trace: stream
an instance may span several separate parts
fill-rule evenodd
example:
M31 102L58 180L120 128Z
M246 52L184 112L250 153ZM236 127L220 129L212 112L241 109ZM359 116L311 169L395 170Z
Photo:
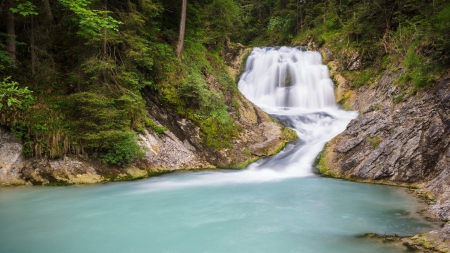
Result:
M327 141L343 131L348 123L357 116L356 112L342 111L334 102L334 85L328 75L328 69L322 62L320 54L297 48L255 48L248 58L246 68L240 79L239 88L244 95L258 106L296 131L300 139L289 144L278 154L251 164L244 170L222 170L191 172L178 172L138 181L67 187L17 187L0 189L0 253L39 252L181 252L185 253L214 252L241 252L274 253L283 252L322 253L370 253L380 252L385 253L406 252L403 246L387 244L361 237L366 233L412 235L434 229L433 225L422 218L417 212L425 206L404 188L358 183L321 177L313 173L313 162Z

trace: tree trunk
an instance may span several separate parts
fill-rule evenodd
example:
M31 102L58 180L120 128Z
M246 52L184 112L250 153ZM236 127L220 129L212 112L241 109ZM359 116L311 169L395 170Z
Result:
M103 30L103 51L105 59L107 58L107 37L108 31L106 27L104 27ZM104 17L106 21L107 16L107 12L106 11L108 10L107 5L107 0L104 0L104 11L105 9Z
M46 21L49 23L53 23L53 16L51 6L49 0L45 0L43 1L46 18Z
M176 53L179 58L183 49L184 40L185 30L186 12L187 0L182 0L182 5L181 16L179 34L179 38L178 40Z
M31 65L32 75L35 75L36 71L36 62L35 45L34 27L34 18L35 17L31 16L31 33L30 40L31 58Z
M7 32L7 51L11 59L11 64L14 66L18 65L17 64L16 51L16 43L15 24L15 20L14 15L10 10L14 5L14 0L7 0L6 6Z

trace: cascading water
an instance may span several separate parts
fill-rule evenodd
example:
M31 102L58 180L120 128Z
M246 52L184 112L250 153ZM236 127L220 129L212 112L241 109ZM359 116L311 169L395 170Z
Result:
M292 48L282 47L278 49L272 48L255 48L247 60L245 74L244 72L239 83L239 88L244 95L253 102L262 108L272 107L292 107L314 109L320 109L326 107L335 107L333 85L328 73L328 67L322 64L321 55L316 52L304 51L299 48Z
M333 83L329 76L328 67L322 64L321 55L317 52L306 51L301 48L294 48L282 47L280 48L255 48L248 58L245 71L242 75L238 85L241 92L251 101L270 114L278 118L290 127L296 130L300 140L299 142L289 147L281 154L249 167L256 169L274 169L281 172L285 177L308 175L312 173L312 163L326 142L344 130L349 121L358 115L354 112L349 112L338 109L334 98Z

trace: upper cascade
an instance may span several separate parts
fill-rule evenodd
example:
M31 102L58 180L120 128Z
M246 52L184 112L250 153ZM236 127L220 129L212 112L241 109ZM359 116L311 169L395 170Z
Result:
M320 109L328 107L336 108L333 83L329 76L328 66L322 64L322 60L321 56L318 52L306 51L302 48L296 47L264 47L262 48L254 48L247 60L245 71L242 75L238 84L239 89L247 98L260 107L265 108L279 109L283 108Z

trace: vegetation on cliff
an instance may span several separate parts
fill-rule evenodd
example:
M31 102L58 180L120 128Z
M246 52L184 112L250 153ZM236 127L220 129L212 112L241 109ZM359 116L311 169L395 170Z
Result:
M147 127L162 135L165 127L157 125L147 117L146 103L140 92L144 88L150 91L172 110L194 122L200 129L200 136L206 145L215 149L230 148L232 138L238 136L240 130L229 113L240 105L235 98L238 91L223 62L224 50L229 41L255 45L303 44L313 41L342 53L334 56L343 63L345 75L357 86L369 83L375 78L373 72L400 61L405 70L398 83L412 84L421 89L434 81L450 63L450 2L443 0L424 1L408 0L389 1L385 0L322 0L314 1L292 0L187 0L184 46L179 58L176 53L182 9L182 0L6 0L1 3L0 48L0 96L1 110L0 125L5 126L24 142L26 156L54 158L69 154L97 157L108 164L125 165L143 153L136 143L136 134Z
M178 30L181 5L178 1L159 1L145 0L123 1L69 0L21 1L7 0L0 5L2 15L0 51L1 111L0 125L8 127L25 145L24 154L30 157L58 158L68 153L100 158L105 163L124 166L142 153L136 142L136 133L143 131L144 127L149 127L161 135L165 127L157 125L146 116L146 104L140 93L141 88L146 87L158 96L169 108L194 121L201 129L201 136L205 144L217 149L230 146L231 138L239 134L233 119L228 113L228 109L238 104L224 99L224 94L237 94L237 88L228 74L221 58L224 42L234 30L233 23L239 9L234 1L189 1L184 49L180 58L176 56L174 48ZM213 77L218 89L212 89L207 81Z

